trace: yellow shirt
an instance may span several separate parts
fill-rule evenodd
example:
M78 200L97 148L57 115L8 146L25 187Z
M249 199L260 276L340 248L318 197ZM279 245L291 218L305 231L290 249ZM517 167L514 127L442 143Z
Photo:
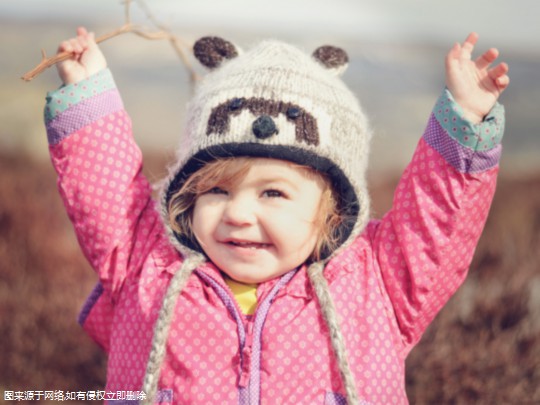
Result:
M224 278L226 283L232 291L235 298L243 314L248 315L253 315L255 311L257 303L257 284L246 284L235 281L230 278L225 276Z

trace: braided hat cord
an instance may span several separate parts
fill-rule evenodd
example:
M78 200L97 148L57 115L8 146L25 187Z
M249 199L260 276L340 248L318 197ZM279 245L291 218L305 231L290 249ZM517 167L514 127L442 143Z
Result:
M324 262L315 262L309 266L307 270L310 280L319 302L323 317L330 331L331 344L336 357L342 380L345 387L348 405L355 405L359 402L353 375L350 368L347 358L347 352L344 340L339 323L339 321L335 307L329 291L328 283L323 274L324 266Z
M152 404L157 391L157 387L160 375L161 367L165 356L166 344L177 300L187 281L194 270L206 260L201 254L191 253L184 261L181 267L173 276L166 292L160 312L154 328L154 334L150 353L142 388L146 395L146 399L143 404Z

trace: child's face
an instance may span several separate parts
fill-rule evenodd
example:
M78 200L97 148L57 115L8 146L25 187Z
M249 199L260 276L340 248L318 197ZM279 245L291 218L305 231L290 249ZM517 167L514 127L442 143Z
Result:
M205 252L214 264L233 279L246 283L259 283L279 276L297 267L307 259L315 247L319 231L315 223L323 190L323 183L288 163L277 159L257 159L245 177L235 184L227 186L219 185L197 198L193 213L193 232Z

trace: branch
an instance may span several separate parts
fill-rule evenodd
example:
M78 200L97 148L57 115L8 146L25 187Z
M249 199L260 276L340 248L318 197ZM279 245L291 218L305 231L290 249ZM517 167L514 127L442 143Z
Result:
M96 38L96 43L100 43L109 39L125 33L132 33L149 40L160 40L167 39L171 44L190 74L190 79L192 83L198 80L198 76L182 48L182 41L171 33L170 30L161 25L154 17L146 6L143 1L138 1L139 5L143 8L144 12L154 25L160 29L159 31L151 32L131 23L130 10L131 0L125 0L125 24L119 28L111 32ZM63 52L51 57L47 57L44 50L42 50L42 60L36 67L22 76L21 79L28 82L50 67L60 62L71 58L72 53L68 52Z
M171 45L181 60L188 70L190 74L190 81L193 83L200 79L196 72L187 56L182 48L187 46L184 41L181 40L181 38L175 36L171 33L170 29L165 26L158 21L151 11L147 5L144 0L136 0L139 6L143 11L146 15L149 20L160 30L169 34L168 38ZM133 0L126 0L126 7L130 8L129 7L129 3ZM129 14L127 14L127 18L129 18Z
M55 64L68 59L71 58L72 54L71 52L62 52L52 57L48 58L44 50L42 50L42 61L33 69L21 77L24 81L30 81L45 70L50 67L55 65ZM96 43L99 43L116 36L129 31L132 28L128 25L125 25L110 33L104 35L96 39Z

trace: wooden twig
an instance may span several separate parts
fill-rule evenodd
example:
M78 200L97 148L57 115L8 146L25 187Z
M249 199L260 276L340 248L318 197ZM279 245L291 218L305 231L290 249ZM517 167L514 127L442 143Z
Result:
M139 4L148 17L160 30L152 32L131 23L130 10L131 0L125 0L125 22L123 26L111 32L96 38L96 43L100 43L109 39L125 33L133 33L148 40L160 40L167 39L171 44L190 74L190 80L193 82L198 80L198 76L182 48L181 40L172 34L170 30L161 25L155 18L143 2L139 0ZM45 51L42 49L42 60L35 68L25 74L21 78L25 81L30 81L37 76L50 67L60 62L68 59L72 57L72 52L61 52L52 57L47 57Z
M71 52L62 52L52 57L48 58L44 50L42 50L42 61L32 70L22 76L22 79L26 81L30 81L49 67L54 66L55 64L73 57ZM162 39L165 37L165 33L145 33L136 29L132 24L126 24L114 31L106 34L95 39L97 44L114 37L127 32L134 32L149 39Z
M200 79L183 49L183 47L188 47L182 39L173 35L169 28L160 23L143 0L136 0L139 6L143 11L149 20L160 30L169 34L169 41L171 45L183 63L186 67L190 74L190 80L192 83Z

